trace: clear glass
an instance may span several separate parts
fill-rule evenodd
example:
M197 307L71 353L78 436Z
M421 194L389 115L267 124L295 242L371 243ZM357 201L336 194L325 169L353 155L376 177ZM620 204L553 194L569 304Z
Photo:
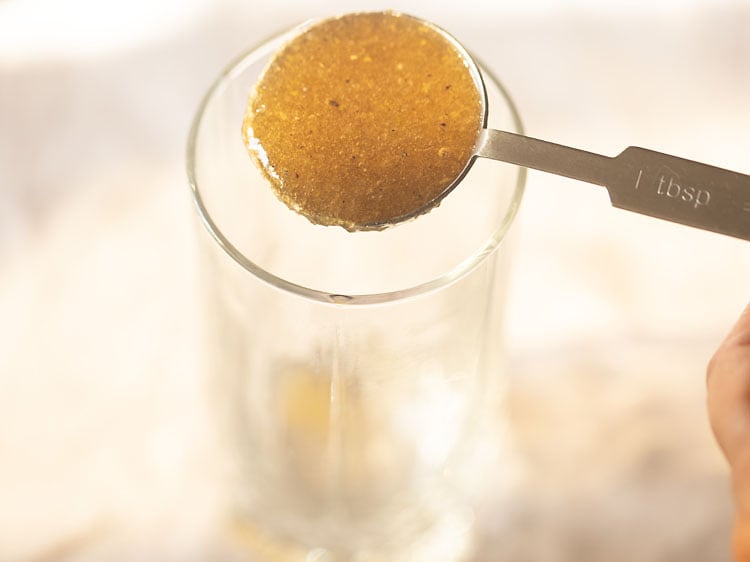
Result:
M341 228L315 226L279 202L245 152L239 132L248 94L271 55L289 37L283 34L242 56L218 78L199 108L189 139L188 172L201 227L199 265L205 308L205 351L221 435L229 461L227 480L234 528L252 560L440 561L465 559L472 547L472 511L468 482L479 483L483 472L475 454L489 434L482 429L485 413L495 406L502 375L502 333L503 305L510 253L507 235L523 193L524 173L517 166L478 160L460 185L430 214L380 232L347 232ZM485 71L490 127L520 131L518 116L503 89Z

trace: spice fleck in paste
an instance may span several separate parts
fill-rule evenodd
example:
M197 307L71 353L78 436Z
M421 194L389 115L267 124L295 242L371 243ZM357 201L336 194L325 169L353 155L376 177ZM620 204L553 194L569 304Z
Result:
M465 56L435 28L415 18L389 12L352 14L318 22L293 39L276 54L250 96L242 128L246 146L282 201L317 224L339 225L351 230L387 225L418 212L425 212L463 171L472 156L483 118L481 93L467 67Z

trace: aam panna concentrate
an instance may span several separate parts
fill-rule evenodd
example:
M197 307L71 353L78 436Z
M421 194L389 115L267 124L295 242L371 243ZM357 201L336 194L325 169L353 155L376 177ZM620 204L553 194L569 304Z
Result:
M250 95L242 127L244 143L282 202L315 223L342 226L350 230L379 228L429 210L460 175L470 161L483 123L483 96L469 69L470 62L438 29L416 18L389 12L352 14L322 21L306 29L282 47L269 64Z

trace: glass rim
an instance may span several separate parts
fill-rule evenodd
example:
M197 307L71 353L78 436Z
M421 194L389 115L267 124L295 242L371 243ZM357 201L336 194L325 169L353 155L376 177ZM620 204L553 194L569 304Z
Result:
M213 219L203 200L195 171L197 138L205 111L215 93L245 59L266 45L298 31L317 20L310 20L289 30L267 38L244 51L230 62L220 73L203 96L193 118L188 136L186 162L188 181L194 205L201 222L213 239L227 255L248 273L277 289L311 300L329 304L365 305L392 302L428 293L451 284L471 271L491 255L503 239L517 214L525 188L526 169L518 166L514 192L504 216L490 236L469 255L445 272L427 281L401 289L377 293L338 294L305 286L280 277L256 264L233 245ZM477 58L472 56L480 73L488 77L498 89L506 104L517 133L524 134L523 126L517 109L505 86Z

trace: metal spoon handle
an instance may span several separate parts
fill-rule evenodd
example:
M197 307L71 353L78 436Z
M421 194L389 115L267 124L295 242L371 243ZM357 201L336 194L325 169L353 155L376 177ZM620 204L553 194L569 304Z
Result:
M638 147L629 147L616 157L609 157L509 132L488 129L483 132L477 151L478 156L511 163L607 187L613 206L698 228L736 237L750 241L750 176L720 168Z

